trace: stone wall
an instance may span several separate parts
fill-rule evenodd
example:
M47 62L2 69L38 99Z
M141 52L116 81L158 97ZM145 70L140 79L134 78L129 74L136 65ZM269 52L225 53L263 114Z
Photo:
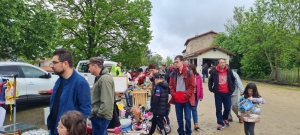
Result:
M208 47L211 46L212 43L216 34L212 33L210 33L205 35L204 35L195 39L190 40L187 46L186 47L186 51L185 55L188 55L197 51Z

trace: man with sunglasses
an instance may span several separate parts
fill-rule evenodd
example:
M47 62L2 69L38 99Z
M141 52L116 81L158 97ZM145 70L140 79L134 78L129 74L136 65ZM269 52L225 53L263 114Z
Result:
M73 60L71 52L63 48L54 50L53 55L51 68L53 69L54 73L58 75L59 77L54 86L50 101L50 113L47 119L47 126L50 131L50 135L58 135L57 128L60 117L66 112L72 110L76 110L82 113L86 119L90 115L91 111L91 97L90 88L88 83L85 78L78 74L73 68Z

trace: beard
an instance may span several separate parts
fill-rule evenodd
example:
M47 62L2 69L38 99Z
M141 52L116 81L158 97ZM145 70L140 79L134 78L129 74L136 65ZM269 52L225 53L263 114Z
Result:
M64 70L60 71L57 71L53 70L55 74L61 76L65 71Z

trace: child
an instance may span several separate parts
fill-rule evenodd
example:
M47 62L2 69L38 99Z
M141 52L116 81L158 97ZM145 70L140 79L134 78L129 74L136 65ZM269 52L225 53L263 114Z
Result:
M158 125L160 130L161 134L165 135L167 134L164 127L163 120L166 114L168 107L169 89L169 85L164 80L164 75L157 73L153 75L155 85L151 95L151 108L150 110L153 114L152 123L151 128L149 132L149 135L152 135L154 132L156 128L156 125Z
M86 120L85 118L80 112L76 111L68 111L68 112L61 116L60 120L58 124L57 130L58 130L59 135L85 135L86 133L86 128L87 128L86 124Z
M239 103L241 114L241 118L244 122L244 131L246 135L254 135L254 132L255 122L250 122L244 119L243 116L251 116L246 114L247 112L242 105L242 104L246 102L246 100L250 100L253 104L253 105L252 109L248 110L249 111L253 114L253 111L254 107L259 107L260 103L263 104L265 103L265 101L260 95L258 92L257 87L254 83L248 83L246 87L242 97L239 99ZM260 114L260 112L254 114L258 115Z

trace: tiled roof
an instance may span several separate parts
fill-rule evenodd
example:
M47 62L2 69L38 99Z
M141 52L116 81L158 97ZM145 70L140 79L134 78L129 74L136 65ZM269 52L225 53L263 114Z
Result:
M211 33L218 34L218 33L212 30L210 31L209 31L205 33L198 35L197 35L186 40L185 45L184 43L185 47L189 42L190 41L192 40L200 37Z
M221 48L218 46L211 46L197 51L194 53L194 55L198 55L203 53L212 49L215 49L223 52L229 54L227 55L237 56L235 54L225 49Z

